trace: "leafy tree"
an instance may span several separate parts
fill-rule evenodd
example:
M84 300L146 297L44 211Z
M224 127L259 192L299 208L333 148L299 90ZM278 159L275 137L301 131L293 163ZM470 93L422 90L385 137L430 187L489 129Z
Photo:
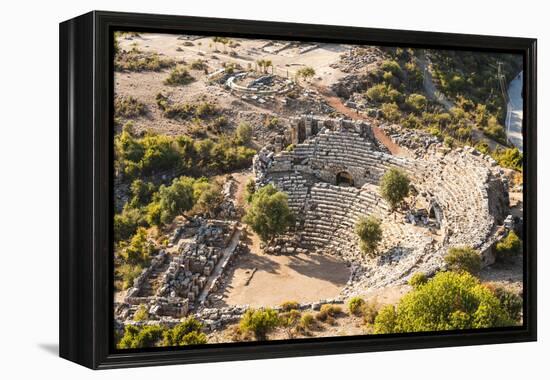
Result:
M288 197L285 193L278 191L273 185L269 184L256 191L252 197L252 200L245 216L244 220L260 237L264 241L269 241L278 235L286 231L294 222L294 218L288 206Z
M171 329L167 330L163 333L163 339L162 346L183 346L193 344L204 344L207 342L207 338L205 334L201 332L202 324L193 317L188 317L182 322Z
M472 248L466 246L464 247L456 247L450 248L446 256L445 257L445 261L450 269L456 271L465 271L474 274L478 272L481 268L481 258L478 252Z
M267 307L266 309L248 309L240 320L239 327L243 332L252 332L257 340L262 341L267 339L267 334L276 328L280 322L276 311Z
M469 273L440 272L424 285L415 289L403 297L396 307L388 306L381 310L375 320L374 329L376 333L397 333L487 328L509 326L514 324L498 300L487 287L483 285Z
M357 223L355 227L355 231L358 236L360 240L360 247L363 252L371 255L375 253L377 247L382 238L382 230L380 220L373 216L370 216L366 218L361 218Z
M409 193L410 180L403 170L395 168L391 168L382 176L380 183L381 195L390 205L394 209L398 206Z
M146 182L141 179L135 179L130 186L130 192L132 196L128 205L135 208L144 206L150 203L152 196L156 189L154 184L150 182Z
M151 255L155 252L155 248L153 244L148 240L146 228L140 227L136 230L136 234L131 238L129 245L122 251L122 256L126 263L133 265L141 265L146 264L149 262Z
M194 197L193 187L194 181L191 177L183 177L175 178L170 186L162 185L159 189L156 202L159 204L160 212L160 222L166 224L170 223L174 218L176 216L191 209L194 204Z
M144 226L145 222L139 209L130 207L127 205L125 205L121 213L114 214L114 238L115 242L129 239L136 231L139 226Z
M195 195L196 203L195 201L194 211L212 216L216 215L224 199L223 196L221 186L217 183L210 183L206 182L206 186L200 185L201 189L198 193L195 189ZM195 188L197 188L197 184L195 184Z

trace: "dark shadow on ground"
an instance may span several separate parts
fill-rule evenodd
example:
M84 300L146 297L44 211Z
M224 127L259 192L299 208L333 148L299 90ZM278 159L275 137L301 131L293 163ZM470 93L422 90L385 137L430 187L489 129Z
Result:
M333 256L315 254L317 255L310 255L304 258L294 256L290 256L290 260L289 267L299 273L306 276L330 282L338 286L342 286L346 284L349 279L349 270L344 262Z

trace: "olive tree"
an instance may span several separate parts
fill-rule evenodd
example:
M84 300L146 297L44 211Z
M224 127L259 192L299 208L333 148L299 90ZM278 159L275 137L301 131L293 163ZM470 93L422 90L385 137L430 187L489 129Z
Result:
M397 168L391 168L383 175L380 181L380 189L382 197L388 202L393 210L397 207L409 193L410 181L405 172Z
M381 224L380 220L373 216L361 218L357 223L355 227L355 231L358 236L360 240L360 247L363 252L367 254L372 255L376 252L377 247L382 238L382 231Z
M278 235L286 231L294 222L294 218L288 206L288 196L284 193L279 191L272 185L267 185L256 191L252 196L250 206L244 218L244 220L259 236L263 241L269 241Z

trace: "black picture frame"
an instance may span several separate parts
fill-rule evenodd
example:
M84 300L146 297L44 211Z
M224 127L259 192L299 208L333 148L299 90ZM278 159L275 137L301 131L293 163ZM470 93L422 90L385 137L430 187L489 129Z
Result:
M60 356L90 368L96 369L254 359L454 346L535 341L537 326L536 288L537 222L537 168L536 39L394 30L194 17L94 11L60 23L60 296ZM382 45L519 53L524 56L524 175L524 325L513 328L390 335L378 335L249 343L215 344L199 347L163 349L144 351L115 351L112 339L112 208L113 74L113 33L115 29L142 32L186 33L209 35Z

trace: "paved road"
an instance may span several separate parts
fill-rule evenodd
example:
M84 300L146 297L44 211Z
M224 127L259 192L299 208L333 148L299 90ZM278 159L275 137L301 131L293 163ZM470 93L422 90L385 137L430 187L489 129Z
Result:
M509 141L523 153L522 118L523 120L523 100L522 96L523 80L523 72L520 72L510 83L508 90L509 101L507 106L506 127L506 133Z

